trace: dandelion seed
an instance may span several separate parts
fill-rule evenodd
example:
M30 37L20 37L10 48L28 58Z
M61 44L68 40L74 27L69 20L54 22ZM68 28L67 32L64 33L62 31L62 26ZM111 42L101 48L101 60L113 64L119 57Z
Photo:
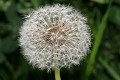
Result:
M60 68L64 67L68 67L69 68L73 65L78 65L80 62L86 55L89 50L90 43L90 38L89 27L86 23L86 18L82 16L80 12L76 11L76 10L69 6L59 5L61 4L55 4L57 5L50 6L46 6L34 11L33 12L29 14L20 30L20 37L19 42L20 40L20 46L21 46L23 50L23 54L28 61L34 66L43 69L47 69L48 71L55 68L56 65L60 67Z

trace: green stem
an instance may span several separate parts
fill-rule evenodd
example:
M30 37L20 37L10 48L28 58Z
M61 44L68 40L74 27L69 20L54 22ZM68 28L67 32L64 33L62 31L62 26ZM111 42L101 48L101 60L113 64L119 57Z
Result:
M60 70L58 66L56 66L55 69L55 80L61 80L60 74Z

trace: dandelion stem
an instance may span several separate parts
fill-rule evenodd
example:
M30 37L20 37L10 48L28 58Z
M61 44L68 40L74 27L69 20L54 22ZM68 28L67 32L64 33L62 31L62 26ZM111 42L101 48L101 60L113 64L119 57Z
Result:
M56 66L55 69L55 80L61 80L60 74L60 70L58 66Z

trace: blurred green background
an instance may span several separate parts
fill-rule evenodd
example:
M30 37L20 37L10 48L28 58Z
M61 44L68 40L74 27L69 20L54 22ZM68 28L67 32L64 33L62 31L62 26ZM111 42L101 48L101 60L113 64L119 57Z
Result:
M88 19L88 24L91 28L92 40L91 50L86 58L82 61L80 65L76 66L74 66L70 69L65 68L61 69L61 76L62 80L120 80L120 0L113 0L111 3L111 0L0 0L0 80L54 80L54 71L47 73L47 70L41 70L33 67L26 61L21 53L21 49L19 46L18 40L19 36L19 29L21 26L24 20L25 15L27 15L32 9L36 9L43 6L47 4L51 5L57 3L63 4L70 5L77 9L81 11L83 15L85 15Z

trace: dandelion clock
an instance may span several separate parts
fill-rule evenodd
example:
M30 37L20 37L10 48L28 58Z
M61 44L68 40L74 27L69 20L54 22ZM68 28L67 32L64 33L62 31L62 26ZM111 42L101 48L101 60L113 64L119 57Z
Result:
M86 18L79 12L73 8L72 7L58 4L56 4L52 6L46 6L42 7L37 10L32 11L27 17L26 15L26 19L22 26L20 30L20 37L19 39L20 45L22 48L24 57L28 60L30 64L31 64L35 67L42 69L47 69L47 71L54 70L55 70L55 76L56 80L61 80L60 77L60 69L63 67L69 68L73 65L79 65L81 60L84 58L89 50L90 42L90 38L89 27L86 23Z

